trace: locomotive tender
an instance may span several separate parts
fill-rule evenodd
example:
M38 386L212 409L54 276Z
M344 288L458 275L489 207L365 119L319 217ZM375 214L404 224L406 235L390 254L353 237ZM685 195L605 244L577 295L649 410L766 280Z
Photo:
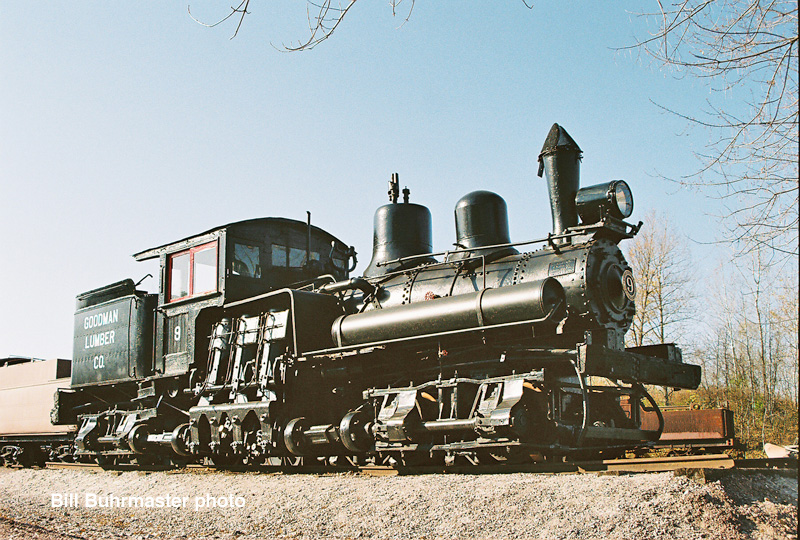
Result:
M309 222L266 218L235 223L136 254L136 260L160 258L160 293L154 296L138 290L130 279L78 295L71 388L58 391L53 416L57 424L77 424L76 458L104 463L211 460L219 467L267 464L295 464L304 460L397 463L515 460L541 456L612 452L657 440L664 423L644 384L696 389L700 381L700 367L682 363L680 350L672 344L626 349L623 341L634 314L635 282L617 243L634 236L640 227L625 222L633 207L631 191L623 180L579 188L580 147L555 123L539 156L539 176L547 176L554 230L543 239L513 244L509 237L505 201L493 192L477 191L462 197L455 209L457 239L454 250L432 253L430 211L409 201L409 190L400 191L396 174L390 183L389 202L375 213L372 259L361 277L349 277L356 264L354 249ZM657 430L642 430L641 419L644 410L655 410L659 419Z

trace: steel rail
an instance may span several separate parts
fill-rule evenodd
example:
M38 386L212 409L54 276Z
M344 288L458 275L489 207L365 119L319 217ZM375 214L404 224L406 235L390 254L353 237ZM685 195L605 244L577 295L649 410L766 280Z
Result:
M708 455L641 458L627 458L603 460L525 463L513 464L502 463L487 465L429 465L398 467L377 465L357 466L348 465L335 466L315 464L296 466L263 466L240 469L254 472L292 474L328 474L340 472L358 473L369 476L421 475L434 474L466 474L473 475L519 473L549 474L636 473L646 473L709 469L779 469L797 472L798 460L791 458L769 459L735 459L725 454L708 454ZM119 466L115 471L135 470L185 472L216 472L216 468L204 465L192 464L182 468ZM75 463L47 462L47 468L104 471L99 465L92 463Z

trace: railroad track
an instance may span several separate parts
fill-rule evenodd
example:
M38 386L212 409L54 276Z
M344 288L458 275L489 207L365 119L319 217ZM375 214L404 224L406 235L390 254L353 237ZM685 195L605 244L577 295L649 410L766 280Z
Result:
M387 476L433 474L469 474L473 475L515 473L556 474L579 474L598 473L617 474L726 469L779 469L796 474L798 469L798 460L789 458L773 459L735 459L725 454L712 454L710 455L620 459L568 462L547 462L523 464L471 465L399 467L379 466L349 466L335 467L310 465L294 467L279 467L267 466L253 469L254 472L292 474L326 474L346 472L358 473L369 476ZM149 471L200 472L217 472L213 467L193 464L181 469L161 467L119 467L118 471L144 470ZM96 464L82 463L67 463L49 462L47 468L62 469L76 469L100 472L105 471Z

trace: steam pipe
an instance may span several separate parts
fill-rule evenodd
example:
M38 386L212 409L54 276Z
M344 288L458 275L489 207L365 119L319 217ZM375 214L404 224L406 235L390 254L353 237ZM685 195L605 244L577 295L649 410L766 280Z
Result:
M312 234L311 225L311 212L307 210L307 226L306 249L306 264L310 264L311 260L311 232Z
M365 279L360 277L355 277L348 280L332 283L325 284L318 289L318 292L323 293L336 293L356 289L360 290L366 294L374 293L375 287Z

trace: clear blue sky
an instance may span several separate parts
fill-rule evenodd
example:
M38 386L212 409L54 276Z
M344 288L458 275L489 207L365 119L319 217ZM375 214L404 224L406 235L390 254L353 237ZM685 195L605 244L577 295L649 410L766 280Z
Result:
M412 191L412 201L427 205L433 214L434 249L447 249L454 240L453 205L463 195L478 188L496 191L508 201L512 239L541 238L551 227L545 182L536 176L536 156L552 123L561 123L583 148L582 185L623 178L634 188L636 220L658 207L696 241L714 240L717 226L710 201L659 178L689 174L699 167L693 153L702 149L707 133L687 131L685 121L660 111L650 100L690 113L700 107L709 93L700 81L664 72L637 55L613 50L647 34L646 24L634 12L655 7L646 2L537 2L531 11L520 2L418 1L409 23L393 17L386 2L359 2L331 39L310 52L284 54L273 48L306 37L305 2L254 2L238 38L231 40L233 24L209 30L192 21L182 2L28 2L5 0L0 5L0 218L4 237L0 273L0 356L71 357L74 297L81 292L128 277L137 280L156 267L135 262L130 254L232 221L274 214L302 220L309 209L315 223L358 248L361 272L370 258L372 212L385 201L386 182L394 171ZM192 13L210 22L224 14L224 2L191 2Z

